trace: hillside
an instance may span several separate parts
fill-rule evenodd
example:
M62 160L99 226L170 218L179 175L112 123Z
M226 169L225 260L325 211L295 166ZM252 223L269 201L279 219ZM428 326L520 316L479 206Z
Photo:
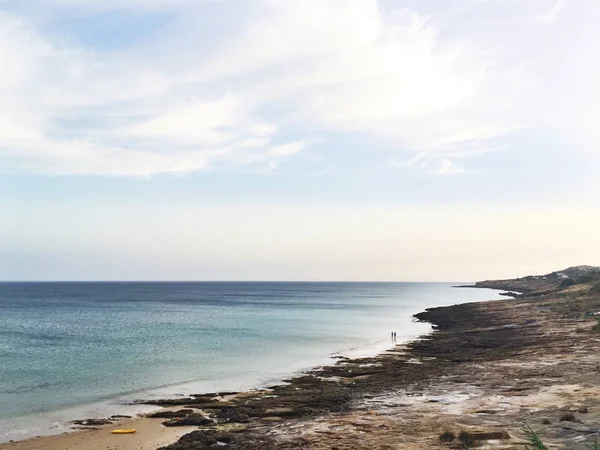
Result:
M595 266L581 265L554 272L544 275L532 275L520 278L499 280L488 280L475 283L475 287L505 290L528 295L532 295L551 292L571 287L571 286L588 284L593 285L600 282L600 267Z

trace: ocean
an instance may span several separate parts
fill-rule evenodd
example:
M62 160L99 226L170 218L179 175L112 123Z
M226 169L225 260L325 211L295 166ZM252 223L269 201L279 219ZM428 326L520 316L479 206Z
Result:
M412 315L429 307L500 298L493 290L457 289L446 283L274 283L267 282L108 283L0 283L0 442L66 431L69 420L146 411L148 407L130 404L136 400L226 390L239 390L264 386L311 367L333 362L333 355L370 356L392 346L390 332L395 329L398 343L429 331L429 325L413 322Z

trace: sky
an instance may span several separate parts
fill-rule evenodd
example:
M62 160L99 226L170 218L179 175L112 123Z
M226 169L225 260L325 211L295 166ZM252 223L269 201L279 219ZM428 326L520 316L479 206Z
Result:
M579 0L0 0L0 280L328 280L351 281L465 281L543 273L577 264L599 264L600 176L600 1Z

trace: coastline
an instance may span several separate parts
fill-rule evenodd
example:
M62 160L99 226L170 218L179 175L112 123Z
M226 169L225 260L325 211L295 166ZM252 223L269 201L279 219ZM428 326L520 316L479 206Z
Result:
M102 408L106 415L96 415L83 419L79 416L61 424L58 432L22 437L0 442L0 450L7 448L26 450L30 448L44 450L70 448L85 448L85 441L92 443L90 449L101 448L106 443L106 448L127 449L154 449L158 446L170 444L189 431L194 431L197 427L167 428L160 424L164 420L149 418L153 413L180 409L176 407L159 406L155 403L164 397L177 403L178 399L185 397L181 392L197 392L203 388L194 390L191 386L197 386L197 381L175 386L177 394L170 388L159 388L151 391L152 395L140 395L130 403L124 403L118 406L118 410L106 406ZM244 381L240 393L262 392L267 386L283 382L287 379L300 377L316 368L328 365L341 358L350 359L374 357L392 348L394 344L389 340L371 341L362 346L343 349L322 357L321 361L289 372L284 375L262 380ZM110 435L109 431L117 428L135 428L143 431L146 437L138 440L139 432L131 442L124 442L123 437ZM108 424L99 424L85 427L73 423L85 420L111 420L110 417L123 417L119 420L113 420ZM405 338L402 342L409 342L414 336ZM162 390L164 395L158 395Z
M107 448L111 448L127 450L133 448L146 450L157 448L157 445L166 445L176 441L181 436L197 428L192 427L184 432L179 428L167 428L161 425L162 420L148 417L154 412L175 409L167 406L159 406L158 397L154 394L133 402L129 410L122 409L128 405L123 404L118 411L111 410L104 416L87 417L92 420L108 420L112 414L126 414L125 420L114 420L109 424L86 427L68 424L76 421L72 420L61 425L59 432L24 437L0 442L0 450L9 449L25 450L29 449L52 450L71 448L86 448L86 441L90 449L101 448L106 444ZM269 382L247 383L257 387L244 388L240 391L243 395L247 393L265 393L263 388L291 379L300 378L313 371L330 365L341 359L348 360L375 358L393 349L396 344L387 339L367 343L358 347L351 347L323 356L322 361L290 372L286 375L273 378ZM111 429L132 427L147 433L145 438L139 439L140 433L137 433L130 443L125 441L122 436L114 436L109 433ZM401 337L400 346L420 337L420 333ZM166 393L168 401L177 403L184 394ZM185 385L180 385L178 391L191 390ZM431 324L425 324L430 332ZM147 412L138 412L142 407ZM77 421L84 420L78 416Z
M44 449L70 448L72 444L81 449L85 438L102 446L105 441L110 448L129 449L129 444L124 444L122 436L106 440L107 431L117 428L133 428L151 431L147 442L134 439L131 448L152 448L153 442L158 442L162 445L170 444L187 432L195 430L193 426L184 432L178 431L182 428L167 428L161 425L162 420L150 418L153 413L181 409L177 407L160 406L155 403L163 397L153 396L135 400L130 406L130 410L122 410L128 406L124 403L119 411L111 410L110 414L117 415L102 417L91 417L90 420L108 420L112 417L122 417L118 414L127 414L123 420L113 420L111 424L97 425L87 427L65 424L59 433L47 434L0 442L0 450L5 448L18 449ZM245 383L256 387L244 388L239 391L242 395L247 393L262 392L268 386L284 382L284 380L300 377L318 368L334 363L339 359L352 359L376 357L393 348L395 344L388 340L372 341L362 346L349 348L335 352L323 357L322 364L315 364L290 372L284 376L272 378L268 382L254 383ZM186 395L171 393L166 395L167 399L176 403ZM408 343L419 334L402 340L402 343ZM177 391L191 390L184 385L177 385L184 388ZM80 421L86 419L76 419L69 423ZM139 412L142 408L146 412Z
M331 363L329 356L339 351L359 347L359 356L365 346L380 340L389 341L389 329L397 329L399 340L426 332L430 327L411 322L412 315L425 307L469 301L490 299L488 292L468 293L451 290L448 283L295 283L250 285L217 284L207 293L204 284L164 284L159 293L154 293L156 286L145 283L129 286L129 293L155 299L139 312L135 302L127 302L119 284L77 286L67 283L53 288L60 291L61 305L68 305L81 288L93 299L81 306L87 318L80 331L82 339L57 327L52 341L36 341L37 331L25 335L16 345L32 346L39 352L34 359L25 352L2 356L17 369L8 372L0 397L7 406L0 412L0 442L65 432L72 419L107 417L113 414L133 415L135 411L125 406L139 399L160 398L197 393L252 389L316 366ZM193 303L181 309L176 299L181 293L212 297L226 293L226 300ZM2 328L19 333L10 317L28 319L20 314L19 303L8 300L8 312L2 316ZM108 331L99 326L114 312L122 310L117 324ZM30 364L47 365L46 360L58 368L51 370L19 370ZM26 299L35 285L15 286L18 295ZM237 322L248 324L221 335L218 329L226 329ZM43 312L45 301L39 302L33 296L31 307ZM50 315L48 321L62 323L66 320L59 314ZM272 294L282 295L284 300L273 303ZM206 328L209 332L198 341L197 334ZM104 306L105 297L110 308L98 308L96 302ZM164 292L170 292L176 297L163 299ZM245 307L246 303L254 305L256 299L260 307ZM46 343L54 345L51 351L46 350ZM73 359L74 364L59 364ZM201 313L207 307L212 314ZM128 355L119 355L125 347ZM159 311L167 312L168 321Z
M212 448L218 441L230 449L301 448L330 449L394 448L413 449L443 448L439 440L439 432L466 430L490 448L521 448L524 442L521 428L525 422L535 428L555 448L575 448L600 432L600 391L597 373L600 368L600 356L594 351L600 336L590 331L596 320L581 318L590 310L600 310L600 296L588 294L579 287L524 299L518 298L431 308L414 316L419 320L430 323L435 331L372 357L352 359L339 357L337 363L311 370L265 390L225 396L209 394L147 402L177 410L192 409L195 417L211 418L200 427L163 427L160 419L140 418L124 423L116 423L109 428L135 423L143 433L108 441L108 428L0 445L0 450L17 449L61 450L71 448L153 449L168 444L164 449L177 450ZM575 421L560 421L565 412L573 415Z

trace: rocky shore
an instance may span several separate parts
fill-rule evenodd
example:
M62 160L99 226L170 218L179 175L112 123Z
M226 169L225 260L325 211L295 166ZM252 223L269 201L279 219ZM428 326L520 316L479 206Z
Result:
M204 420L200 428L161 450L186 450L224 447L230 449L340 449L524 448L526 442L522 427L529 426L539 434L549 448L584 449L600 432L600 337L592 313L600 310L600 295L594 292L592 283L584 283L533 297L434 308L416 315L416 319L432 323L435 332L373 358L342 360L263 391L244 393L208 394L156 402L163 406L182 406L181 418L170 416L165 426L189 425L195 420Z

